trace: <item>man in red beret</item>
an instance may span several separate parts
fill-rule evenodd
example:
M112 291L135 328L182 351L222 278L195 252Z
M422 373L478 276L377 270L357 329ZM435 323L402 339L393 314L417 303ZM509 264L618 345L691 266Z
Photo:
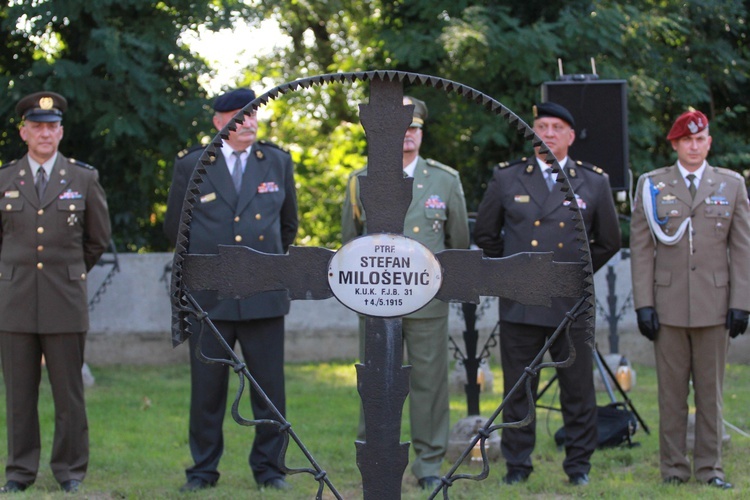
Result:
M707 116L691 109L676 120L667 137L678 156L676 164L642 175L638 184L631 222L631 248L634 301L640 332L654 343L658 383L660 423L660 471L664 482L682 484L691 478L691 466L687 453L688 400L691 378L695 393L695 438L692 471L697 481L722 489L733 488L725 479L722 465L723 405L722 388L729 340L743 333L747 327L750 308L750 212L746 187L742 176L734 171L708 165L706 159L712 143Z

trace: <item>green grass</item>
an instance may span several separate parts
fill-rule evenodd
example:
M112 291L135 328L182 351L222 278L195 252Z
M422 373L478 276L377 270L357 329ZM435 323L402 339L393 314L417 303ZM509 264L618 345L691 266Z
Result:
M191 464L187 440L187 426L189 395L189 368L184 365L150 367L130 366L92 366L97 384L86 390L91 442L91 463L81 496L94 499L186 498L177 491L185 480L184 469ZM537 426L537 444L534 454L535 471L527 483L510 487L502 485L503 462L492 462L489 477L482 482L458 481L449 491L451 499L548 498L575 496L618 498L741 498L750 487L747 465L750 460L750 440L730 430L731 442L725 446L724 465L728 480L735 484L735 490L723 493L692 482L679 486L662 485L658 469L658 425L654 369L636 365L637 385L628 395L652 432L648 436L641 427L635 437L640 447L599 450L594 454L590 485L579 489L569 486L561 466L564 453L556 448L552 435L561 425L560 412L539 410ZM346 499L362 498L361 479L355 461L355 438L359 405L353 361L287 365L288 417L299 437L327 473L338 492ZM292 493L260 492L256 487L246 461L254 430L235 424L228 413L224 428L226 447L220 468L222 476L216 488L187 497L192 498L257 498L314 499L318 484L307 474L291 475ZM43 450L39 476L33 488L13 498L63 498L48 466L53 427L53 414L49 384L43 382L40 408L43 439ZM725 420L742 429L749 430L750 366L728 366L725 387ZM494 392L481 394L481 413L488 417L500 403L501 370L494 366ZM402 489L404 499L420 499L429 496L419 489L407 466ZM452 423L466 416L465 395L456 392L451 399ZM302 453L291 443L287 462L293 466L307 466ZM5 412L0 410L0 443L6 442ZM408 418L403 421L402 441L409 441ZM551 389L542 400L550 405L557 392ZM244 415L251 416L246 395L242 402ZM609 401L606 392L598 395L601 405ZM229 389L234 395L237 385L236 378ZM542 384L552 373L542 373ZM471 470L470 466L459 469L459 474ZM5 453L1 453L0 466L4 466ZM0 400L4 406L4 386ZM334 498L328 490L325 498ZM445 462L444 473L451 467Z

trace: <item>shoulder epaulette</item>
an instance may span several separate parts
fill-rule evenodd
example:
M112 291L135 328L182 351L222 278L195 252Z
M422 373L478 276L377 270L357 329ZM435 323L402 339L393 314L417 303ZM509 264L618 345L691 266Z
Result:
M578 160L574 162L577 166L585 168L594 172L600 175L604 175L606 172L601 168L590 163Z
M203 145L198 144L188 148L186 148L177 153L176 158L178 159L182 158L191 153L195 151L200 149L201 150L205 148L205 146Z
M497 167L501 169L507 168L507 167L519 165L527 163L528 157L524 157L519 159L513 160L509 162L504 162L498 163Z
M648 177L661 174L666 172L666 171L672 167L668 166L665 166L653 170L648 172L645 172L640 175L643 177Z
M14 159L8 163L1 165L0 164L0 169L8 168L18 162L18 159Z
M259 144L265 146L269 146L279 150L289 155L289 151L274 143L264 139L258 141Z
M427 164L433 167L435 167L445 171L457 177L460 175L457 170L447 165L441 163L433 159L426 159Z
M367 165L363 166L363 167L356 169L349 174L350 179L351 178L355 178L363 173L366 173L367 169Z
M711 166L714 170L716 173L725 175L739 179L743 180L744 182L744 178L742 174L731 169L719 167L717 166L711 165Z
M70 163L89 170L96 170L94 169L96 168L91 165L76 159L72 158L68 158L68 162Z

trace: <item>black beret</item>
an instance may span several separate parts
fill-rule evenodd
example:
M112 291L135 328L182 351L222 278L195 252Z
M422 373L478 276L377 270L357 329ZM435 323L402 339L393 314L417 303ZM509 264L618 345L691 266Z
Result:
M552 102L543 102L535 105L533 110L534 112L534 119L546 117L551 117L558 118L568 123L573 128L575 128L575 121L571 113L566 108L559 104Z
M256 96L253 90L241 88L227 92L216 98L213 106L215 111L220 112L225 112L238 110L244 108L249 103L254 100Z
M25 96L16 105L16 113L26 120L37 122L54 122L61 121L63 112L67 110L67 100L61 95L54 92L42 91Z

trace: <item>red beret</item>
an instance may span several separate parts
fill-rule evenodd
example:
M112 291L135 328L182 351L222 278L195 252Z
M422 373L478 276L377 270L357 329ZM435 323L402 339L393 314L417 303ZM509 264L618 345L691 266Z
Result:
M673 125L666 139L670 141L674 140L697 133L707 128L709 124L707 117L701 111L688 111L679 116Z

